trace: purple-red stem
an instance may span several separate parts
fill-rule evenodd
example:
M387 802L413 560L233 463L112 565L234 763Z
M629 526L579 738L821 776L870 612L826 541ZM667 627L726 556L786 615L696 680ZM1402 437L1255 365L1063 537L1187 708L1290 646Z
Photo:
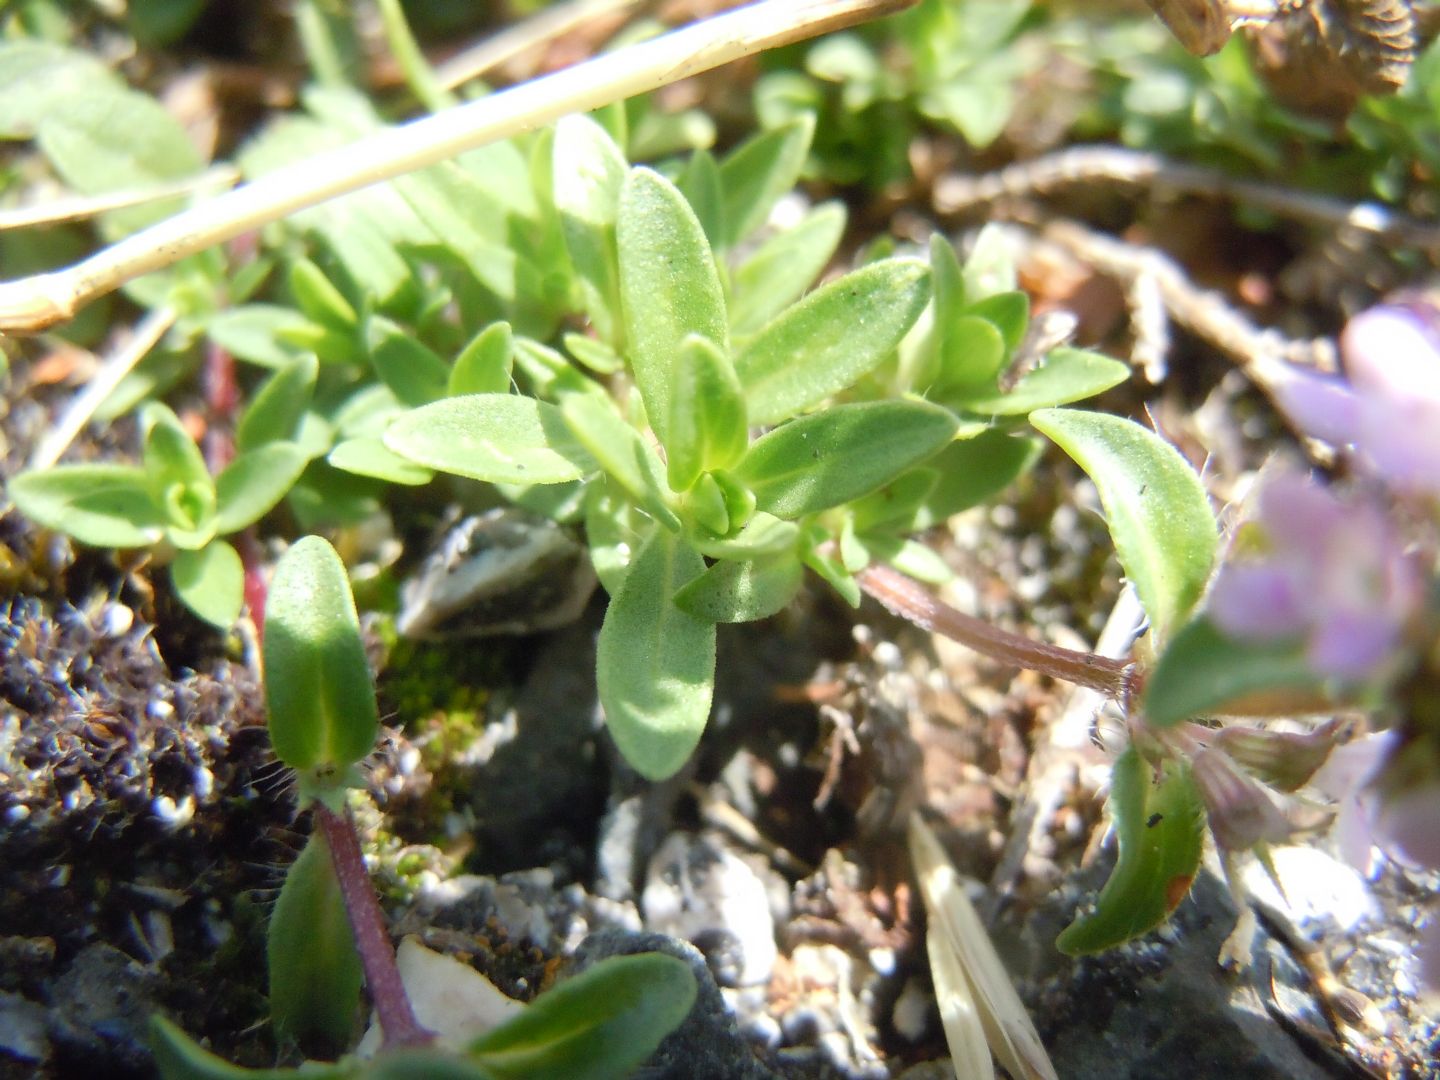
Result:
M418 1022L400 976L393 947L351 822L347 814L337 814L318 802L314 806L315 818L328 845L369 992L381 1026L384 1047L398 1047L428 1044L434 1035Z
M861 589L882 604L887 610L929 631L945 635L993 659L1021 668L1027 668L1105 693L1127 704L1136 688L1132 665L1125 661L1047 644L998 628L945 604L913 579L888 567L873 564L856 575Z

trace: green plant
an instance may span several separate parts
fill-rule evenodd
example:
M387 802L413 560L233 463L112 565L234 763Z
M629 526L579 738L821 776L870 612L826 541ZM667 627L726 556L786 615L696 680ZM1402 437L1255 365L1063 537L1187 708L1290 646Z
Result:
M301 809L310 811L317 827L287 876L269 923L267 952L272 1020L280 1039L345 1049L355 1032L363 973L383 1032L382 1050L374 1059L345 1058L332 1064L309 1062L295 1069L248 1070L233 1066L198 1046L172 1024L157 1018L153 1036L160 1070L167 1080L300 1076L361 1078L447 1076L492 1080L526 1077L621 1077L642 1061L688 1013L696 994L695 978L683 960L653 953L611 958L552 989L500 1027L444 1050L416 1018L398 969L345 806L345 791L359 785L355 768L373 749L379 727L376 702L345 567L329 544L313 535L296 542L279 562L270 591L264 633L267 707L272 745L279 760L295 772Z

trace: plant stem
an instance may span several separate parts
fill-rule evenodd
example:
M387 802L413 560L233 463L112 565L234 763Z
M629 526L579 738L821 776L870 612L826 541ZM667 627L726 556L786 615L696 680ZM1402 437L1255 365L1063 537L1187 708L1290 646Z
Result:
M882 604L887 610L929 631L945 635L993 659L1016 667L1027 668L1105 693L1127 704L1132 692L1132 664L1091 652L1082 652L1044 643L1004 630L962 612L936 598L915 580L887 566L871 565L856 576L861 589Z
M418 1022L400 976L393 947L348 813L335 813L317 801L313 807L316 819L330 850L342 896L364 972L365 981L382 1029L382 1044L388 1048L428 1044L435 1036Z
M454 157L462 152L538 128L568 114L587 111L665 86L752 54L873 19L911 6L916 0L765 0L584 62L487 97L395 127L382 129L357 141L269 173L130 236L68 268L0 284L0 332L34 332L72 316L78 308L134 278L320 202Z

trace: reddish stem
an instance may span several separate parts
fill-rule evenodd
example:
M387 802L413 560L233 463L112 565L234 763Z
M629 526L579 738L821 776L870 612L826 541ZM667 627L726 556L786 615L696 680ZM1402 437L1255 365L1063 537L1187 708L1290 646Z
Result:
M393 947L352 824L347 814L336 814L318 802L314 804L315 817L328 845L369 992L377 1013L385 1047L398 1047L428 1044L435 1036L418 1022L400 976Z
M919 583L892 568L873 564L856 575L860 587L888 610L929 631L945 635L993 659L1021 668L1027 668L1105 693L1127 704L1134 691L1132 664L1090 652L1082 652L1044 643L1004 630L962 612L936 598Z

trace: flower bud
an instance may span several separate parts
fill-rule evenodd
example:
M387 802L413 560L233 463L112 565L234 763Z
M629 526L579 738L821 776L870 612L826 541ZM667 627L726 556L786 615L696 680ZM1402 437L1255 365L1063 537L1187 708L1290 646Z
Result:
M1227 727L1216 733L1210 744L1268 785L1280 791L1293 792L1304 786L1324 763L1335 745L1341 725L1338 721L1332 720L1309 732L1283 732L1243 726Z
M1208 748L1199 750L1192 759L1192 774L1207 808L1209 823L1217 844L1223 849L1233 851L1246 850L1262 842L1284 841L1290 833L1290 826L1270 796L1260 784L1239 770L1224 752Z

